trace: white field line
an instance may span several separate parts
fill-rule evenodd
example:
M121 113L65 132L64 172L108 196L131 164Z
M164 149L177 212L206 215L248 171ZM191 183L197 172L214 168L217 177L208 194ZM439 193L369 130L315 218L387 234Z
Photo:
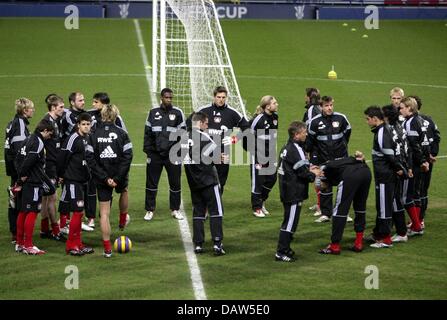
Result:
M366 80L344 79L339 79L335 80L324 78L305 77L293 76L276 76L254 75L239 75L238 78L257 79L284 80L298 80L319 81L323 81L342 82L351 83L370 84L374 84L389 85L393 86L398 85L405 87L405 86L426 87L432 88L447 89L447 85L428 84L424 84L408 83L396 81L397 82L383 81Z
M333 81L349 83L367 84L394 85L406 86L423 87L442 89L447 89L447 85L429 84L425 84L409 83L397 81L396 82L386 81L365 80L347 79L341 79L333 80L325 78L292 76L279 76L257 75L239 75L238 78L255 79L286 80L296 80L319 81ZM53 78L76 77L147 77L151 77L149 70L152 68L148 64L145 68L146 73L109 73L111 74L103 73L90 73L68 74L0 74L0 78Z
M181 220L176 220L178 221L183 243L188 264L190 272L193 289L196 300L206 300L207 298L204 287L198 262L194 252L190 230L187 217L184 210L183 201L181 201L180 211L182 212L185 218ZM152 84L151 75L149 71L151 68L148 62L140 26L138 20L134 19L134 24L142 59L144 66L149 93L152 99L155 99L152 89ZM156 99L151 101L155 103Z
M68 77L66 78L75 77L144 77L146 74L139 73L135 74L129 73L130 74L122 73L109 73L111 74L103 73L81 73L73 74L66 73L62 74L13 74L15 75L9 74L0 74L0 78L63 78Z

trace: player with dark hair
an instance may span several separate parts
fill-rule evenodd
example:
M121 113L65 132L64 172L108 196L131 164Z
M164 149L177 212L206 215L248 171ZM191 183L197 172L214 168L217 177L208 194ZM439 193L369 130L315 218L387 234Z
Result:
M371 127L374 137L373 142L372 159L374 170L376 197L376 206L377 214L376 225L373 231L373 238L376 242L370 245L375 248L388 248L392 246L391 234L391 230L393 207L393 201L395 193L396 177L404 175L404 168L395 154L396 144L393 139L391 128L384 121L384 117L380 107L376 106L370 106L364 112L367 124Z
M98 92L93 95L92 104L93 108L87 112L91 115L92 120L91 133L93 133L96 129L102 122L101 112L104 107L110 104L110 98L108 93L102 92ZM86 208L86 216L88 220L87 225L92 228L96 227L94 221L96 217L96 209L97 205L96 200L96 190L97 188L95 183L93 180L88 183L88 202ZM127 129L124 122L123 118L118 114L118 115L115 121L115 125L127 132Z
M250 148L251 156L250 172L251 176L251 203L254 217L264 218L269 212L265 207L265 203L271 190L275 184L277 179L276 166L276 149L278 122L277 110L279 105L275 97L268 95L262 97L260 103L257 107L255 116L250 121L250 131L254 138L254 146Z
M172 104L173 96L173 91L168 88L164 88L160 94L161 103L159 107L151 109L147 118L144 135L144 142L143 151L147 154L146 181L145 208L146 212L144 220L148 221L152 220L156 206L156 198L160 176L164 166L167 173L169 184L169 202L172 217L179 220L184 218L181 212L179 211L181 202L181 161L173 161L170 157L171 148L176 144L179 139L171 139L170 137L186 129L185 118L182 110Z
M209 120L208 133L213 140L219 145L221 153L225 155L229 155L229 146L236 143L240 140L241 135L231 135L234 129L238 128L242 131L249 128L249 124L245 116L227 104L228 90L222 86L217 86L213 92L213 103L200 108L196 111L204 112L207 115ZM230 165L227 160L223 163L215 164L218 172L221 192L223 194L229 172ZM191 115L187 121L187 126L190 127Z
M319 89L315 88L306 88L305 91L306 91L305 100L306 105L305 106L306 110L303 116L303 121L308 125L312 118L316 116L321 114L321 98ZM319 188L315 187L317 198L317 203L308 209L315 211L313 215L316 216L321 216L320 203L320 192ZM310 158L313 158L317 155L310 155ZM305 144L305 150L307 153L307 147Z
M33 245L33 234L36 218L41 209L42 194L44 189L48 194L56 192L50 180L44 172L45 162L44 140L49 139L53 133L54 129L53 125L42 120L37 126L34 132L21 144L20 149L15 158L15 164L18 175L18 184L22 186L18 196L19 210L17 221L16 251L31 255L41 255L47 253Z
M409 144L409 148L412 156L411 163L412 164L411 171L413 178L409 179L407 199L407 203L413 201L415 206L411 206L408 210L411 220L411 226L407 233L408 236L421 235L424 233L421 224L421 196L423 175L429 171L430 149L430 145L423 118L419 116L417 104L416 100L412 98L407 97L402 100L400 106L400 113L405 119L403 126L405 128L407 135Z
M77 126L76 126L79 115L85 112L85 100L84 95L80 92L73 92L69 94L68 100L70 104L70 108L65 110L64 114L61 120L62 131L62 135L61 142L65 141L68 136L77 130ZM69 220L69 208L64 204L66 203L59 201L60 225L61 233L68 234L68 229L67 220ZM93 212L93 217L96 210L96 192L93 185L93 191L89 188L90 199L93 207L91 211ZM93 231L94 223L90 223L84 224L82 221L82 231ZM88 216L89 214L88 202L87 204L86 212Z
M50 94L45 99L48 108L48 112L41 121L50 124L53 128L53 133L51 138L44 141L45 151L46 155L45 172L54 186L54 190L56 190L58 177L57 174L57 156L60 150L60 147L62 135L61 118L64 113L64 102L62 98L55 94ZM40 237L52 239L58 241L64 241L65 237L60 232L59 224L56 218L56 192L50 194L44 193L42 198L41 221L41 226ZM51 222L51 232L49 228L49 219Z
M87 185L91 178L90 167L94 167L93 154L93 148L88 143L88 136L90 132L91 124L91 116L87 113L81 113L77 120L77 130L68 137L64 142L59 153L57 165L58 175L63 181L63 188L61 197L61 201L66 203L69 209L73 214L70 224L68 239L66 243L66 252L71 255L80 256L94 252L92 248L86 246L82 243L81 236L81 227L82 219L87 193Z
M92 109L87 112L91 115L92 119L92 128L91 132L93 133L96 128L97 125L102 121L101 118L101 111L103 107L109 105L110 103L110 98L108 94L109 93L102 92L98 92L93 95L92 102L93 109ZM127 129L123 120L121 116L119 114L115 121L115 124L122 129L127 132Z
M395 153L401 163L405 169L406 175L398 176L396 180L395 193L393 203L393 211L392 218L396 229L396 233L392 238L392 242L407 242L408 240L406 223L405 222L405 207L409 210L409 206L414 205L414 202L405 206L404 196L404 185L408 186L409 173L411 168L411 157L409 153L408 141L404 130L399 119L399 110L392 104L382 107L385 122L389 125L392 131L392 135L393 139L396 144L396 148Z
M309 123L311 119L320 114L321 114L321 104L320 98L321 100L319 89L315 88L306 88L305 103L306 103L305 108L306 110L303 116L303 121L307 124Z
M361 252L363 249L363 239L366 222L366 207L369 190L372 177L370 169L365 163L363 153L356 151L355 156L329 161L319 168L322 170L321 184L337 185L337 190L336 203L333 211L332 222L332 230L331 243L325 248L318 251L323 254L341 254L340 244L346 223L349 210L352 203L355 214L354 225L354 229L356 233L356 239L351 249L355 252Z
M429 144L429 150L430 148L428 163L429 161L429 171L425 173L422 173L422 181L420 197L421 201L421 210L420 215L421 227L425 229L424 219L428 204L428 190L430 186L431 179L434 163L436 162L436 158L439 152L439 146L441 139L439 130L436 124L430 116L423 114L422 115L419 111L419 115L423 120L423 128L425 128ZM409 97L415 98L418 108L418 112L422 107L422 99L418 96L414 95Z
M193 241L195 246L194 253L199 254L204 253L203 244L205 240L204 227L205 215L207 211L209 215L211 236L214 244L213 246L214 256L226 255L222 243L223 237L222 222L224 213L222 203L217 170L214 162L211 156L218 146L209 135L205 132L208 126L208 115L202 112L196 112L191 116L192 124L191 131L182 140L181 145L183 149L185 169L186 174L191 193L191 197L193 209Z
M14 160L16 156L20 146L23 142L30 134L28 130L29 120L33 115L35 110L33 102L26 98L20 98L15 101L15 108L16 114L13 120L9 122L6 128L4 150L4 157L5 161L6 175L10 177L10 185L8 188L9 203L8 208L9 229L12 237L12 243L16 244L16 225L18 212L17 209L17 201L14 186L18 178L18 174L14 164Z
M318 167L310 165L303 148L307 135L306 123L295 121L290 124L288 129L289 137L288 141L281 150L278 162L278 169L280 196L284 209L284 218L280 229L277 249L274 260L286 262L291 262L295 260L293 256L295 252L290 247L294 234L296 231L301 211L302 201L308 198L308 184L316 179L314 177L320 173Z
M119 205L120 214L119 223L120 230L123 230L125 226L129 223L130 218L128 214L128 175L133 155L132 150L132 144L126 132L114 124L119 112L118 108L114 105L108 105L103 107L101 112L102 120L91 137L92 144L96 165L93 169L97 187L97 191L100 208L100 220L104 249L104 257L108 258L112 256L112 249L110 240L111 230L109 219L113 194L113 190L120 194Z
M320 165L330 160L334 160L344 158L348 156L348 145L351 133L351 126L346 116L340 113L334 112L334 99L329 96L322 96L321 103L322 113L311 119L308 125L308 139L306 143L309 152L311 156L310 160L313 164ZM320 190L320 207L322 214L315 222L328 222L332 214L333 207L332 206L332 186L328 184L326 188ZM348 217L348 222L353 220Z

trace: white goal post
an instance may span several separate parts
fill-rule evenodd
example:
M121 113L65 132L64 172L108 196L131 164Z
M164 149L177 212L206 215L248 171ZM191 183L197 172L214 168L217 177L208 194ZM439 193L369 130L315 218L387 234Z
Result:
M212 102L214 87L223 86L228 89L228 104L246 116L246 112L236 79L225 41L215 5L212 0L153 0L152 59L153 70L152 79L153 89L157 94L163 87L170 87L174 92L174 103L183 109L186 115L199 108Z

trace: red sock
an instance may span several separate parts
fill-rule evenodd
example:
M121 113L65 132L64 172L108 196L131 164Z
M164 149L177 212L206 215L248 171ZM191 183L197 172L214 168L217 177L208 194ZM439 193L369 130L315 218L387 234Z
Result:
M74 212L70 224L68 239L66 243L66 249L67 251L73 249L79 248L80 244L80 240L81 226L83 213L81 212Z
M49 219L47 216L46 218L42 218L41 221L41 232L46 233L50 232L49 231Z
M412 206L407 209L412 223L411 229L415 231L420 231L421 229L420 221L419 218L419 214L420 208L419 208L415 206Z
M75 212L74 211L72 221L76 215L77 218L75 218L79 221L77 225L77 231L75 235L76 236L75 240L78 247L81 248L82 246L81 234L82 228L81 229L82 223L83 212Z
M335 252L340 251L340 244L338 243L331 243L330 245L330 249Z
M51 223L52 233L54 235L59 235L60 231L60 228L58 223L57 222L55 223Z
M104 251L108 252L112 250L111 244L110 240L103 240Z
M120 226L124 226L126 222L127 212L122 212L124 213L120 213L119 224Z
M25 233L24 240L24 244L26 248L33 247L33 240L32 242L33 233L35 225L35 221L37 217L37 213L35 212L28 212L26 215L24 230L24 235Z
M17 227L16 240L16 244L23 246L24 244L24 229L25 225L26 213L22 212L19 212L17 219Z
M391 236L389 235L388 235L384 237L382 241L383 241L383 243L390 245L392 244Z
M69 214L67 213L60 213L60 228L62 228L66 227L67 217L68 219Z
M361 249L363 246L363 237L364 233L362 232L357 232L356 235L356 239L354 244L356 247Z

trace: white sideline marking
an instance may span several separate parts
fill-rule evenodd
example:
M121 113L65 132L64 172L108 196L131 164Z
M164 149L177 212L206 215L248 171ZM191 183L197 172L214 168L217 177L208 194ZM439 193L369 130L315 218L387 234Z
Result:
M63 74L13 74L15 75L7 74L0 74L0 78L49 78L53 77L53 78L76 77L143 77L146 75L141 73L136 74L128 73L130 74L122 73L112 73L108 74L104 73L89 73L71 74L65 73Z
M420 84L399 82L399 81L394 82L384 81L357 80L351 79L339 79L335 80L324 78L303 77L295 76L275 76L253 75L239 75L238 78L243 78L252 79L250 78L258 79L262 79L285 80L299 80L322 81L329 81L353 83L372 84L394 85L407 86L427 87L434 88L447 89L447 85L425 84Z
M178 221L183 243L188 264L190 271L192 284L195 297L196 300L207 300L207 299L197 259L193 250L193 245L187 217L184 210L183 201L181 201L180 210L184 215L184 219ZM144 66L148 89L151 98L153 98L152 83L151 75L149 70L150 68L145 50L144 44L138 19L133 19L134 23L141 55ZM138 164L143 166L146 164Z
M333 80L325 78L304 77L294 76L279 76L257 75L239 75L240 78L255 79L291 80L298 80L321 81L334 81L350 83L371 84L394 85L406 86L425 87L443 89L447 89L447 85L407 83L398 81L394 82L386 81L359 80L351 79L341 79ZM111 74L103 73L82 73L80 74L0 74L0 78L53 78L76 77L146 77L148 74L138 73L109 73ZM145 71L152 69L150 65L145 66ZM144 49L144 46L138 46Z

